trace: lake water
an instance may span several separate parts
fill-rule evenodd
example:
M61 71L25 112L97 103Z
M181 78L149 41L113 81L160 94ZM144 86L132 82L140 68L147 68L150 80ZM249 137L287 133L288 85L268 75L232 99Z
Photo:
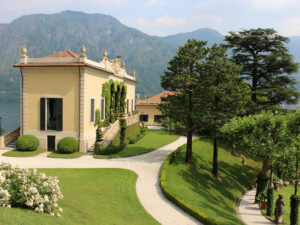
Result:
M8 133L16 128L20 126L20 103L18 102L0 102L0 117L2 117L1 127L5 129L3 134L1 135Z

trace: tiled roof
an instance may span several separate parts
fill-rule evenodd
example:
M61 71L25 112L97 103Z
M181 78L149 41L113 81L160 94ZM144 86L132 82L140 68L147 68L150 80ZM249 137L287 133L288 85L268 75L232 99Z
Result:
M158 94L147 99L148 100L158 100L162 98L160 97L165 97L169 95L174 95L178 92L172 91L165 91L163 92Z
M80 56L70 51L62 51L48 56L42 57L45 58L59 58L70 57L77 58Z

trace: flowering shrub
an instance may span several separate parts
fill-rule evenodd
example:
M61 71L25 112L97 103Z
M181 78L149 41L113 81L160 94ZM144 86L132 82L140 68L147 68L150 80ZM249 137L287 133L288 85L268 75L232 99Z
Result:
M57 201L63 198L63 196L58 185L58 180L56 177L46 176L45 173L37 173L37 169L30 170L17 167L18 166L14 167L7 163L0 163L0 206L9 208L14 207L28 208L40 213L45 212L51 214L49 215L60 217L60 214L63 210L58 206Z

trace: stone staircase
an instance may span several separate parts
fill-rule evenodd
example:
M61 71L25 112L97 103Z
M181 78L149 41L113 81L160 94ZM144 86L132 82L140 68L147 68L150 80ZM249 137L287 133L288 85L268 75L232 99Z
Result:
M16 149L16 143L17 139L15 140L14 140L5 146L6 149Z
M110 126L104 127L104 131L102 128L103 137L105 137L105 136L109 131L112 127L113 125L113 124L108 125ZM88 155L94 155L95 153L94 149L94 145L91 147L90 147L86 153Z

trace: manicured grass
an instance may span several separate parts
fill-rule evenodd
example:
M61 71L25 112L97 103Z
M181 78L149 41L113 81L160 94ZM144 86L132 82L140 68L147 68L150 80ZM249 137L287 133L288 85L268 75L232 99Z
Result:
M68 154L66 154L55 152L53 152L49 154L48 153L47 157L54 158L78 158L82 156L84 154L81 152L76 152Z
M257 174L242 166L241 163L241 158L235 157L225 150L226 144L220 140L219 145L219 179L212 175L213 143L212 139L208 137L203 137L194 141L193 145L192 166L188 165L184 163L185 155L185 147L181 147L179 151L175 153L169 164L164 164L162 171L163 183L161 183L168 192L172 198L175 198L188 208L195 212L200 212L202 218L205 218L206 222L210 221L214 224L243 224L238 217L236 210L236 203L239 196L247 189L255 184L255 179ZM247 164L258 167L261 165L248 158Z
M278 191L274 191L274 205L273 209L275 209L275 204L279 194L283 195L283 200L285 205L284 207L284 211L283 220L287 223L285 224L290 224L290 198L294 193L294 185L290 185L287 187L283 187L277 192ZM272 220L276 219L275 218L274 214L272 217L266 217L269 218ZM262 210L262 211L266 216L266 210ZM300 216L299 214L298 222L300 225ZM298 194L299 196L299 192L298 190Z
M139 224L149 225L160 224L147 213L138 200L135 187L137 176L134 172L122 169L39 169L38 172L44 172L48 175L53 176L57 176L59 180L59 185L64 196L64 198L58 202L59 206L63 208L62 218L52 217L48 214L40 214L29 210L0 208L0 224L10 225L21 224L37 224L50 225L54 224L63 225L76 225L85 224L94 225L103 224L107 225L118 224L126 225Z
M34 151L19 151L15 149L16 150L13 150L3 153L2 156L17 157L32 157L40 154L46 151L45 149L38 149Z
M173 134L163 130L149 130L148 134L144 136L141 140L134 144L129 144L125 149L120 152L116 154L110 155L96 155L93 157L98 158L116 158L133 156L142 154L147 153L161 147L174 141L180 136Z

